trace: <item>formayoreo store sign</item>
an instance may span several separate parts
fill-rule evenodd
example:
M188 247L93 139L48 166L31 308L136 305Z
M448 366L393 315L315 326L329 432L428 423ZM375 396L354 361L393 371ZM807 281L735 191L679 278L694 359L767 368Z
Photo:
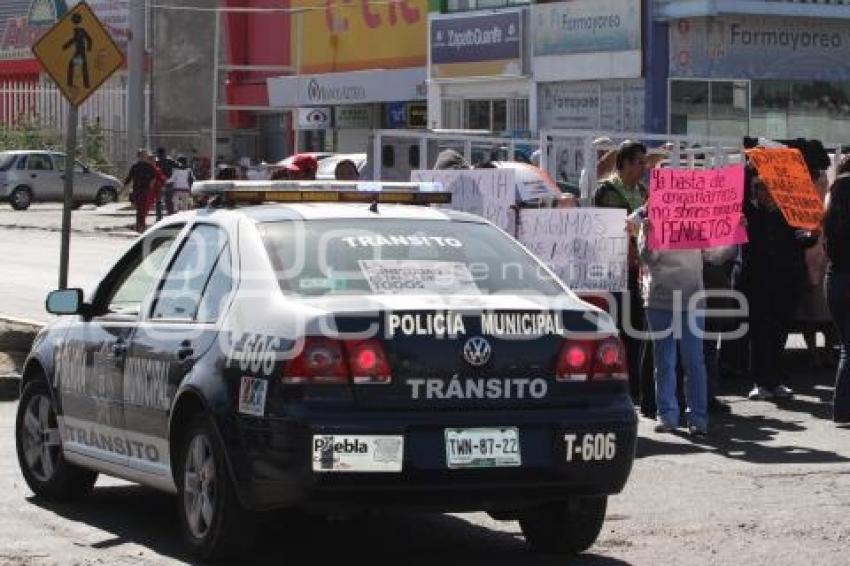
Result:
M270 106L281 108L404 101L425 99L426 93L426 71L424 67L408 69L365 71L279 77L267 79Z
M830 80L850 80L850 22L846 21L805 18L761 18L742 16L726 16L721 17L678 20L670 25L670 75L674 77L710 77L761 79Z
M565 55L581 53L633 51L641 49L641 0L574 0L574 1L549 4L535 4L532 8L533 51L535 56Z
M532 72L538 82L547 82L637 78L642 75L643 67L642 50L642 0L574 0L569 2L532 5L531 13Z

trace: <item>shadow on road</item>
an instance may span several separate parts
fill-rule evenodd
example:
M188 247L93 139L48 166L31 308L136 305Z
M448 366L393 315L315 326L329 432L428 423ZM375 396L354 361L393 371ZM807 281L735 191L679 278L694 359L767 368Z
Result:
M357 564L405 566L458 564L562 566L566 564L612 566L623 566L625 562L591 553L572 560L560 557L535 554L526 547L521 533L488 529L457 516L432 514L412 514L389 512L385 514L364 515L349 519L325 520L280 513L264 515L259 527L254 564L322 565ZM67 519L85 523L112 535L90 545L95 549L116 547L132 543L148 548L154 554L178 560L189 560L183 550L174 498L144 487L128 485L99 487L86 500L67 504L47 503L37 498L29 498L31 503Z

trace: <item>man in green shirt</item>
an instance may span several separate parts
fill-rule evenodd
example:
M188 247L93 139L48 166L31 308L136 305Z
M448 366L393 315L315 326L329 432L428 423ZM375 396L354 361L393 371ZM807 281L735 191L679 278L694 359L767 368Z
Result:
M646 170L647 162L647 149L642 143L626 141L621 145L616 160L617 173L609 178L601 180L593 198L594 206L604 208L624 208L630 214L645 203L648 195L648 191L642 181Z
M640 265L637 249L637 234L629 227L628 289L623 293L617 293L619 316L618 324L626 348L629 367L630 392L635 403L640 403L642 413L649 417L655 418L654 376L648 367L641 371L643 355L641 342L623 330L625 318L628 314L630 318L627 328L642 330L644 326L644 310L640 290ZM647 166L647 148L639 142L626 141L621 144L616 159L617 172L609 178L601 180L593 197L594 206L602 208L617 208L624 209L630 214L645 204L649 193L643 181Z

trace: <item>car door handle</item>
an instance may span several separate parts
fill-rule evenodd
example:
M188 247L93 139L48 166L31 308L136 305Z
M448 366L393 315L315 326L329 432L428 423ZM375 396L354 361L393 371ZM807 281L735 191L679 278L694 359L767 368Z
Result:
M177 351L177 355L180 360L184 360L190 357L195 353L189 341L184 341L180 346Z

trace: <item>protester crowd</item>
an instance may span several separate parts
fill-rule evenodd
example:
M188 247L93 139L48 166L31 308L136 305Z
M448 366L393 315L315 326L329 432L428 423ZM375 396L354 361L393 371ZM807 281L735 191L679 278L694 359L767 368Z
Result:
M587 174L581 176L585 194L592 193L592 207L624 209L628 215L629 255L626 291L616 294L618 316L629 364L630 391L643 416L656 420L658 432L670 432L680 427L684 405L685 426L697 438L708 433L709 414L730 411L716 396L722 357L731 371L750 377L754 383L748 397L753 400L780 400L792 398L795 393L783 383L782 355L789 332L801 330L812 350L816 352L815 330L826 331L827 344L837 343L839 351L832 417L836 423L850 423L850 156L838 165L836 180L828 187L826 172L832 163L820 142L800 140L786 144L801 151L810 175L825 204L823 223L817 230L801 230L790 226L753 163L746 162L741 220L747 232L747 243L699 250L652 249L646 242L654 227L647 216L648 173L662 161L673 146L667 145L650 152L642 143L626 141L613 151L610 138L595 140L598 186L591 192ZM150 209L155 206L156 218L192 207L190 190L195 177L184 156L171 159L162 148L154 155L141 149L124 182L132 185L131 199L136 209L136 230L143 232ZM277 180L314 180L319 166L315 156L299 153L262 176ZM695 303L689 299L705 291L738 291L747 299L748 313L738 321L710 316L714 311L739 307L728 297L710 296ZM495 167L493 160L472 165L454 149L439 153L434 169L471 169ZM250 164L235 166L221 163L216 166L217 179L252 179ZM356 180L359 174L354 163L343 159L335 168L337 180ZM737 322L749 324L748 335L732 340L717 338ZM765 140L745 140L744 147L780 147L778 143ZM533 162L536 156L521 157L522 162ZM834 333L826 324L830 317L834 322Z
M630 315L630 326L649 331L649 340L636 339L626 328L622 329L630 367L631 392L643 415L657 420L656 431L668 433L680 426L680 400L677 394L678 368L683 370L687 428L696 436L706 435L709 412L728 412L728 408L714 397L720 370L720 353L728 348L742 373L750 375L754 385L748 396L752 400L791 399L795 393L783 383L782 354L794 323L807 317L818 318L817 313L832 313L836 335L826 331L828 344L835 338L840 346L832 416L836 423L850 423L850 210L850 157L839 164L835 182L826 190L825 174L831 163L819 142L798 141L787 144L800 150L815 186L821 186L826 210L821 229L802 230L791 227L752 162L745 165L743 221L747 232L746 244L701 250L652 250L645 244L653 228L645 213L649 192L645 181L651 165L648 149L638 142L624 142L616 153L615 170L598 184L593 197L593 206L625 209L629 215L630 255L627 291L618 295L618 312ZM746 319L748 348L742 349L738 339L725 343L712 336L723 330L721 321L706 321L703 313L728 306L697 304L698 312L687 312L690 297L707 289L740 290L750 307ZM802 329L814 347L813 328L824 328L817 319L814 326ZM779 147L776 143L746 139L745 145ZM701 338L703 329L714 333ZM600 154L600 163L610 157Z

